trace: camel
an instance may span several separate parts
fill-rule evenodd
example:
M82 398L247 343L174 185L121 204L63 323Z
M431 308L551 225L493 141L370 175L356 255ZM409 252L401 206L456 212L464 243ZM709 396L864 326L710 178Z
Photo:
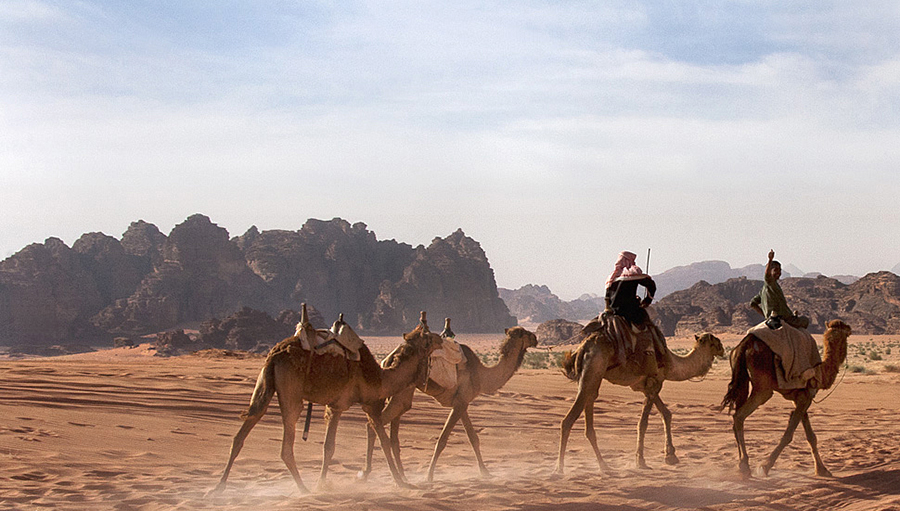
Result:
M304 303L296 334L282 341L272 348L260 373L248 409L242 416L244 422L234 438L228 463L217 486L211 493L219 493L225 489L227 478L248 434L264 415L273 396L277 392L283 425L283 434L281 456L301 493L309 493L302 481L294 457L295 425L301 414L303 400L325 405L326 434L322 466L317 486L319 492L325 488L327 472L334 452L337 427L342 413L354 404L359 403L367 415L370 424L378 434L394 480L401 488L409 486L394 464L381 414L386 398L427 378L428 356L443 343L440 336L429 331L423 311L419 326L403 336L404 342L395 351L395 356L389 365L382 368L365 345L359 349L360 361L352 361L341 356L313 353L302 347L301 339L308 339L315 345L316 330L310 324Z
M509 380L522 364L527 349L537 346L537 338L533 333L521 327L514 327L505 330L506 337L500 348L501 357L495 365L486 367L470 347L460 343L464 361L458 365L457 385L453 388L444 388L432 379L391 397L382 414L383 421L391 423L391 442L394 458L399 471L403 475L403 468L400 456L399 428L401 416L411 409L416 388L432 397L443 406L451 409L435 447L428 471L427 481L432 482L438 457L445 448L454 426L461 419L474 452L481 475L486 478L490 475L484 463L480 450L480 442L467 411L469 404L481 394L490 394L496 392ZM364 480L372 470L372 456L375 439L374 430L369 428L365 469L359 474ZM449 331L449 318L444 330ZM389 356L382 364L391 362Z
M821 364L813 368L814 379L808 387L796 389L779 389L775 370L775 356L768 345L752 334L745 336L731 354L732 378L720 408L733 410L733 428L739 455L739 470L745 479L750 477L751 473L744 435L744 422L757 408L768 401L777 390L786 400L793 401L795 407L790 416L787 428L778 445L760 467L762 474L767 475L782 451L792 440L796 428L802 422L814 459L816 475L829 478L831 474L824 464L817 449L817 439L810 422L808 411L818 390L831 387L847 354L847 340L851 333L851 328L839 319L827 323L827 329L824 335L824 358Z
M593 449L601 470L610 473L610 468L601 456L594 427L594 402L598 396L600 384L604 379L616 385L629 386L634 390L643 392L645 396L641 418L639 422L636 455L636 463L639 468L648 468L644 458L644 441L651 409L655 405L663 419L666 438L666 463L671 465L678 464L671 432L671 413L658 395L664 380L681 381L704 376L710 369L715 358L725 355L721 340L709 333L695 335L695 344L690 353L682 357L666 349L666 367L660 367L654 383L646 385L646 375L632 364L616 364L615 346L602 329L589 334L574 354L568 351L562 364L564 372L568 378L578 383L578 390L574 403L562 421L558 461L554 474L563 475L566 447L572 427L583 411L585 415L585 434Z

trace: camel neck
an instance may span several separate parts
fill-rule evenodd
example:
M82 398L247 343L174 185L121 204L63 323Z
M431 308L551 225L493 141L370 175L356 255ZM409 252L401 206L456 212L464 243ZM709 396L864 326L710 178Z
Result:
M714 357L709 349L701 349L699 345L695 345L691 352L684 356L680 356L668 350L668 356L670 363L670 367L667 374L666 379L672 381L684 381L693 378L703 376L708 372L712 365Z

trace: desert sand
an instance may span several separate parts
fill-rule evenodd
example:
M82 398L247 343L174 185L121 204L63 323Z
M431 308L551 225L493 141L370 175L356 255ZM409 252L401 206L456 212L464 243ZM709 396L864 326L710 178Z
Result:
M279 456L281 425L276 403L250 434L223 495L204 497L219 479L263 359L210 356L155 357L146 346L114 349L64 357L0 360L0 509L105 509L128 510L197 509L237 510L258 509L448 510L767 509L776 511L818 509L876 510L900 509L900 372L900 337L852 336L848 370L830 395L810 409L821 453L834 478L815 478L809 446L800 430L768 476L741 480L729 414L717 410L731 372L727 360L718 360L704 380L666 384L661 395L674 414L673 429L680 465L664 465L662 423L654 411L647 439L648 471L634 467L634 447L642 395L606 382L601 386L595 421L603 455L616 472L601 473L583 432L583 418L577 423L569 443L566 475L554 477L560 422L575 394L575 386L555 369L521 369L498 394L477 398L469 408L492 478L480 478L463 429L458 425L438 464L434 484L424 482L431 453L448 411L420 393L401 430L404 463L413 489L398 489L391 480L383 455L376 450L375 468L368 482L355 477L364 463L365 419L358 407L343 414L327 492L300 495ZM774 448L788 420L791 405L777 395L747 421L747 440L754 467ZM305 483L312 488L317 480L324 436L321 406L316 406L308 442L297 441L295 452ZM458 336L483 354L495 348L502 336ZM400 341L395 338L367 339L374 352L384 354ZM670 348L685 349L693 339L670 339ZM737 337L721 336L727 348L736 345Z

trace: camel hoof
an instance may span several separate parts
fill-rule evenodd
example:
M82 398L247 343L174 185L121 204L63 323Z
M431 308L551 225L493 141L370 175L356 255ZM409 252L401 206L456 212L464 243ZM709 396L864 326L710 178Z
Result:
M769 472L771 467L767 467L767 466L763 464L758 467L756 471L756 476L764 478L768 477Z
M363 470L360 470L357 474L357 479L361 481L367 481L369 473Z
M493 478L493 475L485 468L480 469L480 474L482 478L487 479Z
M638 458L636 461L636 468L640 469L644 469L648 470L652 468L647 464L643 458Z
M204 498L209 498L214 497L220 495L224 492L225 488L225 484L219 484L214 488L208 491L204 496Z
M825 467L817 468L816 475L820 477L830 478L834 477L832 473L826 468Z
M665 463L668 465L677 465L680 461L678 457L673 453L668 455L667 455L665 459Z
M739 466L739 471L741 475L743 480L747 480L751 478L752 477L752 473L749 467L749 464L745 463L741 463Z

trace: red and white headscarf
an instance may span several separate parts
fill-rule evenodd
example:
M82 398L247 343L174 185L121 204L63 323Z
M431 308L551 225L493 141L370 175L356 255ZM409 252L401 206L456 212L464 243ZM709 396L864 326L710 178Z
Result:
M624 251L619 254L613 271L608 278L606 282L607 289L615 279L624 276L626 277L631 276L641 275L643 272L635 263L637 255L628 251Z

